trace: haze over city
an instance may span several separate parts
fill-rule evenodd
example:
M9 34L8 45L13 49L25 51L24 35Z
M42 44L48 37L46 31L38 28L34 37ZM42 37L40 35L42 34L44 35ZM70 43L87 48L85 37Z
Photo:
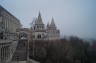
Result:
M60 29L61 33L61 35L64 35L69 36L74 35L78 36L82 38L95 38L96 40L96 28L95 30L96 24L96 3L95 5L96 1L94 0L0 0L0 5L1 5L5 8L11 13L19 19L23 26L24 27L28 27L28 29L31 25L30 24L34 18L35 17L37 17L40 10L42 17L43 21L46 25L50 20L51 22L52 16L54 19L58 29Z

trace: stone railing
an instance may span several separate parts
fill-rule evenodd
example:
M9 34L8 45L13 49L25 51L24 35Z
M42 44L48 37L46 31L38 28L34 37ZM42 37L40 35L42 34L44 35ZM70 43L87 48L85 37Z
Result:
M17 46L18 41L8 40L0 40L0 63L6 63L10 62L15 51Z

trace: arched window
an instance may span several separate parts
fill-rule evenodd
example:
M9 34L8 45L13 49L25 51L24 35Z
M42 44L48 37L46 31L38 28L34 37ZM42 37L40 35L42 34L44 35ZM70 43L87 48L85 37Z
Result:
M3 39L3 32L1 32L0 35L0 39Z
M28 37L27 33L23 32L21 34L20 32L20 37L18 38L27 38Z
M39 28L39 26L36 27Z
M40 33L37 37L39 40L41 37Z

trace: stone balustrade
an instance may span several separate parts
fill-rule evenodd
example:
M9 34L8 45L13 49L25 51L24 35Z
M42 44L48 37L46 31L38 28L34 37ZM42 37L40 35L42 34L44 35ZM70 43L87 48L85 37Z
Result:
M10 62L14 53L18 42L17 41L7 40L0 40L0 63L6 63Z

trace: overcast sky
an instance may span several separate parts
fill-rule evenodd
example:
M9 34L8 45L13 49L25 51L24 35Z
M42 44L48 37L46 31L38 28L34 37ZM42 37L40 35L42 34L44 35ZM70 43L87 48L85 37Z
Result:
M51 18L54 17L55 22L58 28L59 30L60 28L61 34L61 35L65 35L67 36L74 35L78 36L82 38L96 38L96 0L0 0L0 4L5 8L11 13L19 19L23 25L23 27L30 27L30 23L32 22L33 18L38 16L39 11L41 12L42 16L43 22L46 24L51 21Z

